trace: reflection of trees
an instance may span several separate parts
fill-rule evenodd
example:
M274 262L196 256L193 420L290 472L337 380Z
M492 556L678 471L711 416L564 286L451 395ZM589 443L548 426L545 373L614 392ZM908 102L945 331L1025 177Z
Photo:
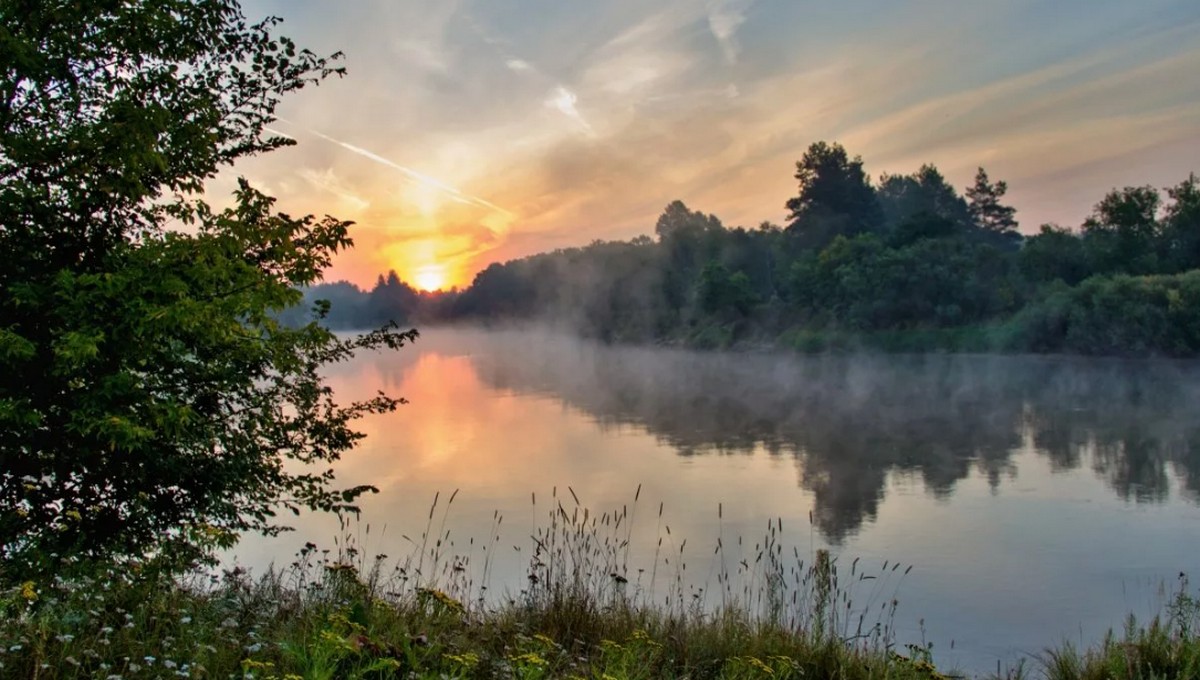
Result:
M800 484L815 495L814 521L826 537L836 541L854 532L877 512L889 471L920 476L928 493L946 497L974 468L995 488L1016 473L1010 455L1028 443L1058 470L1078 469L1086 458L1121 498L1134 502L1165 501L1172 472L1192 499L1200 496L1200 415L1191 409L1200 388L1200 367L1177 363L1088 361L1060 358L975 357L787 357L747 354L696 354L678 351L590 346L512 334L475 357L484 382L498 388L549 393L586 412L603 425L640 425L684 455L749 453L763 449L796 455Z

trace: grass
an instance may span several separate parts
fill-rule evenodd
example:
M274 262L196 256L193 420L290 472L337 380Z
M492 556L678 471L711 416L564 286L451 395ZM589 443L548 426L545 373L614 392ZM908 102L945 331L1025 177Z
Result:
M308 543L289 566L254 577L239 569L210 573L198 570L181 577L151 574L136 562L96 567L90 577L19 583L0 593L0 676L18 678L482 678L631 680L657 678L943 678L926 647L897 648L894 635L895 591L907 570L891 563L865 571L856 560L847 568L822 550L809 560L780 544L777 521L744 551L728 549L721 534L713 551L717 582L711 589L689 585L681 555L659 513L660 540L650 572L629 569L629 544L637 503L612 513L590 514L568 488L570 499L552 497L529 543L527 581L515 595L490 596L485 587L502 517L495 516L496 531L482 548L482 564L452 553L444 523L446 503L439 523L436 499L411 555L391 565L384 556L367 557L344 537L332 553ZM1189 595L1185 579L1165 616L1142 628L1131 621L1124 634L1082 653L1066 645L1045 653L1041 673L1052 679L1198 677L1200 605ZM1020 666L1009 677L1030 674Z

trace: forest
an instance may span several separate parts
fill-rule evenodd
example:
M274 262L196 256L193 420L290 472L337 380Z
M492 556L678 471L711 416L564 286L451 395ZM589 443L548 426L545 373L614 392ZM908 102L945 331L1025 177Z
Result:
M797 194L786 200L786 223L730 228L717 217L673 201L654 224L654 235L551 251L486 267L465 290L418 292L391 271L366 292L347 282L322 283L305 290L305 303L285 313L288 323L304 323L318 299L330 302L325 321L333 328L366 328L392 321L402 324L473 323L537 323L608 342L672 344L708 349L779 346L811 352L851 350L1069 353L1132 356L1194 356L1200 349L1200 186L1194 173L1164 193L1151 185L1114 189L1102 198L1077 229L1045 224L1033 236L1020 233L1015 209L1004 202L1007 186L980 168L972 185L960 194L932 164L907 175L883 175L873 182L861 160L836 143L813 143L796 164Z

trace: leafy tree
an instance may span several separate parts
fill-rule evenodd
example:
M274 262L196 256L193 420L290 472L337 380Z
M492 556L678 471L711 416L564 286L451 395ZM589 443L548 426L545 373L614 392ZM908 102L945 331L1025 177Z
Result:
M850 158L843 146L836 143L817 142L810 146L796 166L795 178L799 185L799 194L787 201L789 231L798 239L800 248L820 250L838 235L850 236L880 229L883 217L875 192L864 170L861 157Z
M1111 191L1096 205L1092 216L1085 221L1083 227L1085 242L1094 270L1099 273L1119 273L1142 274L1157 273L1160 267L1159 256L1162 232L1157 217L1161 201L1160 193L1150 185Z
M707 215L699 211L692 211L681 201L676 200L669 204L657 221L655 230L664 249L665 269L662 283L664 296L672 307L680 309L690 306L692 283L705 263L715 254L717 243L724 235L724 227L715 215Z
M0 250L15 254L0 271L0 557L7 579L54 568L67 555L90 559L151 555L189 561L244 530L279 530L273 515L280 509L344 509L370 487L336 490L326 467L360 437L349 425L359 415L393 409L399 401L385 397L339 407L318 374L324 364L349 358L360 347L399 346L417 334L388 329L341 341L315 321L298 328L285 328L275 319L279 311L300 301L298 286L313 284L336 251L350 246L347 221L278 214L273 201L242 181L230 209L214 211L200 195L205 182L237 159L290 143L263 135L281 96L340 72L335 56L324 59L275 34L276 18L248 24L235 0L167 0L68 2L61 0L1 0L0 13Z
M740 316L747 315L758 300L747 274L739 271L731 274L725 266L715 261L709 261L702 270L699 281L699 298L702 310L710 314L724 314L733 313Z
M1028 238L1019 253L1019 267L1024 276L1031 282L1038 283L1061 281L1069 285L1075 285L1087 278L1092 272L1083 240L1078 234L1050 224L1043 226L1038 234Z
M927 164L911 175L885 175L881 178L878 196L887 225L893 229L910 221L928 221L931 217L952 225L951 231L964 231L972 225L972 218L968 206L935 166Z
M1188 178L1175 187L1168 188L1167 192L1170 202L1165 209L1162 219L1163 236L1166 240L1165 248L1172 272L1178 272L1200 268L1200 181L1195 174L1191 173Z
M369 295L367 306L373 318L378 319L380 323L391 321L398 323L408 323L415 315L421 300L420 293L410 285L400 280L394 269L385 277L380 275Z

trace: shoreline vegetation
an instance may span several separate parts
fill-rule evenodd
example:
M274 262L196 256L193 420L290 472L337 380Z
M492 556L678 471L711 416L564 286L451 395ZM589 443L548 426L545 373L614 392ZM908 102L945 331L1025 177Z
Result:
M601 680L672 678L1044 678L1059 680L1114 678L1192 678L1200 676L1200 602L1182 573L1173 598L1156 618L1143 624L1130 617L1124 628L1087 649L1049 640L1043 653L979 675L936 666L933 644L904 644L895 627L904 578L914 566L888 562L875 566L781 544L781 525L774 520L758 540L715 541L716 582L702 588L686 582L687 564L677 561L669 526L662 530L651 569L633 569L629 557L635 505L596 515L579 505L573 494L556 499L527 544L527 582L501 596L488 592L489 571L503 517L495 517L495 535L486 544L471 542L471 555L454 554L445 520L453 495L438 514L437 498L411 554L399 561L361 551L345 516L334 552L308 542L288 566L254 576L239 567L219 570L211 563L183 572L158 569L151 559L96 566L76 561L81 570L0 591L0 678L255 678L259 679L410 678L583 678Z
M654 235L555 250L486 266L466 288L420 292L389 271L367 290L342 280L305 288L304 302L281 314L286 324L307 324L315 307L328 312L323 321L338 329L370 328L386 322L427 325L462 323L497 325L531 323L606 342L681 345L705 350L764 345L801 351L972 352L1188 357L1200 356L1200 181L1194 173L1172 188L1137 186L1110 190L1076 230L1046 223L1034 234L1019 233L1015 210L1002 202L1008 185L990 179L983 167L962 195L930 164L909 175L867 176L861 157L851 157L839 143L813 143L796 164L798 195L787 201L787 224L764 223L755 228L727 227L717 216L692 210L678 200L669 204L654 225Z
M278 34L279 18L247 19L237 0L158 0L151 2L7 3L0 52L0 251L15 253L0 273L0 678L521 678L942 678L928 646L896 647L893 596L855 598L856 586L901 577L896 564L869 571L819 552L805 559L769 529L750 560L723 559L712 595L686 590L669 543L651 564L650 593L660 578L670 596L661 606L635 596L644 576L627 570L628 516L593 515L562 500L531 539L527 584L507 600L492 604L471 581L473 567L428 526L414 556L392 569L343 540L332 554L307 544L292 565L254 579L238 569L214 574L214 556L246 534L286 531L277 515L306 510L353 516L369 484L339 489L331 467L365 435L353 427L358 418L393 411L405 400L381 393L350 404L337 403L323 371L365 349L400 349L418 337L394 324L445 319L492 321L553 319L580 334L606 341L680 341L699 347L722 347L802 329L791 344L821 352L847 337L918 338L970 347L982 342L1021 351L1192 356L1200 351L1200 184L1194 174L1165 193L1138 186L1109 193L1077 233L1050 226L1029 239L1019 236L1013 209L1000 202L1008 187L980 171L962 199L933 166L873 182L840 145L817 142L796 165L799 194L786 202L788 225L728 229L716 218L671 202L649 236L544 254L486 268L466 291L424 296L389 274L368 295L345 284L319 285L334 256L353 245L348 220L292 215L244 178L225 200L204 193L210 181L240 161L297 143L271 129L283 97L346 73L340 51L323 57ZM1163 617L1081 654L1068 645L1048 651L1040 670L1051 679L1193 677L1200 673L1199 608L1185 581ZM346 340L329 330L348 321L380 329Z

